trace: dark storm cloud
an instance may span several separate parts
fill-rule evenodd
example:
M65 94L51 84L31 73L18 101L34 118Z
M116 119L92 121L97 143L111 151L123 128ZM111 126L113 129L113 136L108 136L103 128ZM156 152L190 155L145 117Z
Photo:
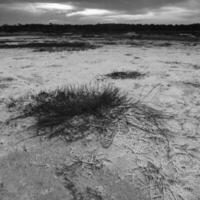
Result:
M135 23L133 22L142 23L194 23L200 21L200 0L70 0L6 0L0 0L0 24L8 23L46 23L50 22L61 23L99 23L110 22Z
M150 8L154 8L161 7L161 6L173 4L180 3L187 1L188 0L75 0L71 1L61 0L1 0L0 3L0 4L7 3L5 4L14 3L39 3L37 2L46 3L71 3L77 5L81 7L96 8L108 9L121 10L133 10Z

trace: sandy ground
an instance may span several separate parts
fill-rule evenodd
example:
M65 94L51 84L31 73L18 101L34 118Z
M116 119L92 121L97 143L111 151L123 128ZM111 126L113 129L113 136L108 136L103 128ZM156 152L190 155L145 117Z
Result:
M1 110L0 117L1 128L0 147L0 200L45 199L51 200L74 199L95 199L138 200L153 199L196 200L200 199L200 85L200 45L192 45L182 42L172 42L171 46L158 45L156 40L138 45L105 45L98 49L84 51L34 52L30 49L0 49L0 106ZM119 87L131 97L157 109L172 114L174 118L166 121L165 126L170 131L166 140L161 136L153 136L131 128L122 133L116 129L116 135L112 144L108 149L103 148L93 133L83 140L68 144L58 139L47 141L40 138L28 139L31 134L27 131L23 131L31 119L18 121L10 125L4 125L5 121L14 114L6 109L5 105L9 97L19 97L29 92L36 92L42 89L51 89L71 83L78 84L93 82L110 83ZM135 70L146 74L143 78L134 80L117 80L105 79L101 76L114 70ZM63 165L67 166L67 174L61 173Z

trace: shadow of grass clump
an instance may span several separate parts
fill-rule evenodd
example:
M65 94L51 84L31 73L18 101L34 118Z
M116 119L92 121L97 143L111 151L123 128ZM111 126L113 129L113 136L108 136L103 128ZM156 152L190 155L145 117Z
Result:
M62 88L57 89L52 91L42 91L38 94L30 96L28 102L24 106L20 106L21 115L14 119L21 118L34 117L36 122L31 128L36 128L36 132L38 136L44 135L48 138L52 138L54 137L61 136L67 141L74 141L84 137L90 133L92 128L96 130L100 133L103 133L106 128L110 126L125 113L126 105L128 105L129 101L126 95L122 95L119 89L110 85L106 86L93 86L84 85L80 86L70 86ZM9 103L8 108L15 107L18 103L13 101Z
M145 76L145 74L143 74L137 71L115 71L113 72L105 75L105 76L112 79L135 79L140 78Z

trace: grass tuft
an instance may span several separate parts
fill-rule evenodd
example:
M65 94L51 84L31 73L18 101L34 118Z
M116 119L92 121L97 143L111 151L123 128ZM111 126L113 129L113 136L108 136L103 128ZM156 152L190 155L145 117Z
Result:
M120 92L119 88L109 85L99 85L95 86L89 85L83 85L77 86L71 85L66 87L61 88L51 91L42 91L35 95L30 95L25 97L26 101L22 98L15 100L12 98L7 106L11 111L16 109L20 112L18 116L8 120L8 123L14 120L23 119L30 117L35 119L35 123L27 129L34 129L36 134L34 136L44 136L50 139L56 137L60 137L67 142L72 142L83 138L92 133L98 133L101 143L104 148L107 148L111 145L117 129L123 132L130 126L143 132L147 133L156 138L167 139L168 131L162 128L162 123L164 119L168 119L172 116L167 115L140 102L133 102L125 95Z
M88 130L95 129L99 132L103 133L106 128L110 126L125 113L126 109L126 105L130 102L126 95L121 94L120 90L115 87L110 85L106 86L96 86L88 85L74 86L70 85L70 86L61 88L51 91L42 91L35 95L31 95L28 99L29 102L22 106L18 106L21 110L21 115L17 118L35 117L36 123L33 127L37 129L37 135L44 135L49 138L60 136L64 137L65 141L74 141L84 137L91 132ZM8 107L12 107L18 103L12 102L9 103Z
M146 75L136 71L115 71L113 72L105 75L105 76L112 79L135 79L140 78Z

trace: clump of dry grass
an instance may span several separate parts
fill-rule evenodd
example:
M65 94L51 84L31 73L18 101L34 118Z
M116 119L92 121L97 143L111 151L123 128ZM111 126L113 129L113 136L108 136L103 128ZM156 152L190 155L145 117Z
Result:
M69 86L50 91L42 91L35 95L26 96L26 101L24 104L22 99L18 100L11 99L10 103L6 106L11 110L16 109L21 113L16 117L9 121L31 117L35 119L35 123L28 128L36 130L36 136L44 136L48 138L60 137L66 141L69 142L75 141L84 137L92 133L98 133L101 139L101 143L103 147L107 148L111 145L117 128L125 130L129 125L146 133L157 135L155 134L165 135L166 133L162 128L162 121L169 117L161 112L145 105L140 102L133 103L126 95L121 93L120 89L110 85L97 86L87 85L83 85L79 86Z
M143 74L137 71L116 71L112 72L108 74L104 75L107 77L113 79L137 79L142 77L146 75L144 74Z
M22 106L18 106L21 110L21 114L16 118L20 118L35 117L36 123L32 128L37 128L37 135L44 135L49 138L61 136L68 141L73 141L83 137L88 134L90 129L98 130L98 132L103 132L103 128L110 126L125 113L126 107L129 103L129 100L126 95L121 94L119 89L110 85L106 86L93 86L84 85L80 86L70 86L61 88L51 91L42 91L38 94L29 96L29 102ZM9 103L8 108L12 107L17 104L13 100Z

